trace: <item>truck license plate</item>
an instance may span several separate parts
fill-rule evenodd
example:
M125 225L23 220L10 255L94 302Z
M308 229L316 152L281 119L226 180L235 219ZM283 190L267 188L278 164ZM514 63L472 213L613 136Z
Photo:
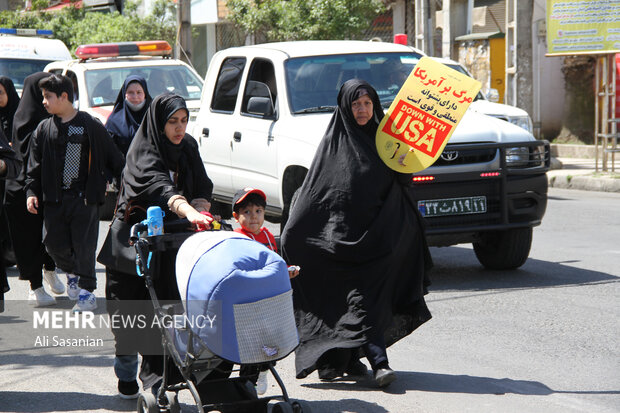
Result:
M426 200L418 201L418 208L421 214L426 217L441 216L474 214L485 213L487 209L487 201L485 196L476 196L472 197L465 197L444 199Z

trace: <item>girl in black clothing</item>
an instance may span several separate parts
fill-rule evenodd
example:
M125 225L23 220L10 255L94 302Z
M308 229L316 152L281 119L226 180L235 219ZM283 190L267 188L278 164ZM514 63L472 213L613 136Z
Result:
M196 141L185 132L189 113L183 98L173 94L164 94L156 97L151 104L128 150L115 219L132 225L146 218L146 209L151 206L160 206L165 212L165 219L185 218L193 224L207 224L211 220L199 212L209 210L213 184L207 175L200 157ZM137 397L139 389L136 379L138 351L144 356L140 376L145 389L151 387L159 380L163 366L160 347L161 339L157 330L140 330L137 335L131 335L131 330L113 329L116 341L115 372L119 380L118 385L120 396L124 398ZM152 305L143 278L123 271L106 262L106 292L109 313L129 314L152 313ZM176 300L180 298L174 275L174 250L160 256L158 264L160 277L154 283L160 300ZM131 303L123 302L132 299Z
M297 378L303 378L318 368L321 380L331 380L344 375L363 375L367 369L358 359L365 356L372 367L377 384L383 388L396 378L388 363L386 347L408 334L431 317L424 300L427 283L426 272L432 265L418 211L410 192L411 175L397 173L386 166L377 153L374 136L384 113L376 91L365 81L354 79L343 83L338 96L338 105L301 188L282 235L282 250L287 262L296 262L303 270L302 276L293 279L294 303L301 343L296 352Z
M46 252L42 239L43 215L30 214L26 208L26 170L29 158L31 136L40 122L50 116L44 107L42 102L43 98L41 90L38 85L39 80L52 75L45 72L38 72L25 77L23 92L14 116L11 142L18 159L22 160L22 169L17 177L6 181L5 212L8 219L10 234L21 279L30 280L29 300L36 306L52 305L56 301L43 289L43 277L54 293L59 294L64 292L65 288L56 275L54 262ZM42 275L42 266L44 270Z
M3 137L3 145L5 145L3 149L3 156L7 155L9 148L10 141L11 143L13 119L16 110L20 100L13 83L11 79L5 76L0 76L0 133ZM8 167L4 172L4 176L0 175L0 206L0 296L4 290L8 291L8 283L2 284L4 279L6 281L5 265L4 261L6 250L11 246L7 218L2 206L4 202L4 180L1 178L14 178L16 177L8 173Z
M18 173L21 166L21 162L16 156L14 152L11 148L1 129L0 131L0 219L4 220L3 206L4 182L5 178L14 178ZM4 312L4 294L9 291L9 286L5 267L4 252L0 246L0 312ZM5 235L4 231L1 235L1 237Z

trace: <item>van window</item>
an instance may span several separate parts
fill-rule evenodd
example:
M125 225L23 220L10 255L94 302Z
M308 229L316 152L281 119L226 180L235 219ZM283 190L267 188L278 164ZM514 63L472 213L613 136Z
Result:
M270 97L274 107L274 109L277 95L274 66L272 62L268 60L258 58L253 61L250 67L244 92L241 111L243 113L247 113L247 105L250 97ZM256 86L261 84L265 86L259 87Z
M138 75L146 79L149 93L153 97L166 92L171 92L179 95L186 100L195 100L200 99L203 83L201 79L186 67L182 65L157 65L153 66L143 65L135 67L103 68L85 71L85 80L87 93L91 107L113 105L120 90L126 78L130 75Z
M233 112L235 107L241 79L246 62L246 58L240 57L228 58L223 62L219 72L212 100L211 109L216 111Z

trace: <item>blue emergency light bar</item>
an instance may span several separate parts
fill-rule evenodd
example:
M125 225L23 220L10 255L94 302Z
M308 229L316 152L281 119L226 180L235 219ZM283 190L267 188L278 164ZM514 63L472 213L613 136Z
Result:
M41 29L35 29L13 28L0 28L0 34L7 34L27 36L53 36L53 30Z

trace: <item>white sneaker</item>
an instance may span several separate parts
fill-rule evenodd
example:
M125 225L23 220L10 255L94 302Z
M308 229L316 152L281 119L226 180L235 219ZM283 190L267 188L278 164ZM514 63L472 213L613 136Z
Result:
M92 293L86 290L81 289L79 293L79 297L77 302L72 310L74 312L91 311L97 308L96 296Z
M79 276L75 276L73 275L67 274L67 293L68 297L72 300L77 300L79 295L80 295L80 289L78 285Z
M35 307L41 307L53 305L56 303L55 299L45 291L44 287L40 287L35 290L30 290L28 298L29 304Z
M268 371L260 371L255 388L258 395L262 395L266 393L268 386Z
M43 270L43 279L49 286L51 290L54 294L63 294L65 291L65 287L61 280L58 277L55 270Z

